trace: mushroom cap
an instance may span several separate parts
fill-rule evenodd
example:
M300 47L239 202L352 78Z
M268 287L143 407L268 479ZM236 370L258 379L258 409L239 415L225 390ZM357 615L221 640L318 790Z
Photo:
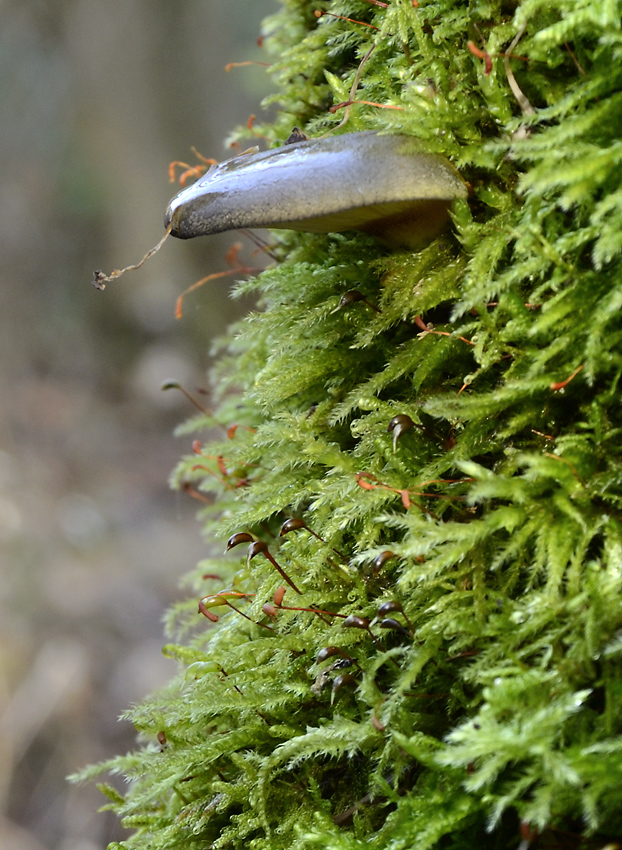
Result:
M214 166L196 183L178 193L169 204L164 221L175 237L188 238L242 228L279 228L320 233L361 230L373 233L391 244L413 246L431 239L447 226L452 200L467 197L467 186L457 170L442 156L426 152L418 139L402 135L379 135L371 130L344 135L299 141L263 152L243 154Z

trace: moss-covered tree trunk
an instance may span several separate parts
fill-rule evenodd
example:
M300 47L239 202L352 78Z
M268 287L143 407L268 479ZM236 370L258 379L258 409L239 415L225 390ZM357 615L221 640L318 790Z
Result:
M217 425L238 426L183 461L174 477L214 496L204 515L209 540L245 544L198 566L195 594L170 617L179 642L165 649L181 663L179 677L129 714L145 740L141 749L106 766L133 780L124 799L108 788L113 807L136 832L123 846L137 850L172 848L389 848L568 847L603 845L622 837L622 186L622 41L619 0L333 0L282 0L283 11L265 24L280 111L276 123L261 130L281 144L296 124L312 136L366 129L410 134L451 159L473 188L470 200L456 204L452 230L418 252L389 252L368 236L275 235L279 262L237 292L258 291L262 309L243 320L224 342L213 383L220 402L213 418L200 416L185 427L189 434ZM204 614L220 617L216 625L195 612L201 596ZM286 583L270 559L274 559L302 594ZM353 288L367 299L339 301ZM330 113L330 106L352 100L357 103Z

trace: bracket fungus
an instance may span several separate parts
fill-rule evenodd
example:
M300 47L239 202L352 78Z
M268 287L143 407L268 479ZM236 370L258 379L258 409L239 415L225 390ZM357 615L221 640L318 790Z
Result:
M419 247L434 238L449 224L452 201L468 197L467 185L453 165L441 155L426 152L418 139L403 135L379 135L371 130L309 140L299 135L281 147L262 152L247 152L211 167L205 176L173 197L166 212L165 224L174 236L185 239L243 228L274 228L321 233L357 230L370 233L392 247Z

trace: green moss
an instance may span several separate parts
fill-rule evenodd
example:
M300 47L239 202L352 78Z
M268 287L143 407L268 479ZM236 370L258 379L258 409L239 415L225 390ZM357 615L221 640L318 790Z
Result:
M471 201L456 205L454 230L418 253L389 254L365 236L279 235L280 263L238 290L259 292L263 308L231 329L215 372L216 422L241 426L182 462L173 478L215 496L204 512L207 536L220 544L241 531L261 541L302 594L288 588L275 619L262 610L284 581L261 550L248 563L238 550L198 566L196 594L171 615L170 627L185 636L165 651L180 660L180 676L128 714L145 740L141 750L84 772L120 771L132 781L125 798L110 790L111 806L136 833L121 845L132 850L174 848L434 848L511 847L530 834L534 845L619 838L622 827L622 459L620 377L622 370L622 41L619 3L614 0L431 1L390 0L387 7L360 0L282 0L283 11L266 24L280 111L269 138L282 141L296 123L314 136L337 126L345 111L327 112L332 103L347 100L359 70L356 98L400 109L355 105L340 132L374 129L412 134L453 160L473 187ZM198 597L216 593L230 582L243 597L227 597L247 618L223 606L208 609L221 617L214 627L195 613ZM377 611L385 601L401 605L387 616L403 626L384 629ZM361 300L339 308L341 294L356 287L380 313ZM291 516L307 525L279 537L279 527ZM346 614L372 621L368 629L343 626ZM492 69L468 50L468 41L489 52ZM215 422L201 416L185 428L198 433ZM509 60L502 58L518 31L523 33ZM391 418L402 415L402 431L387 431ZM338 647L344 655L317 656L330 645ZM312 14L315 7L355 20ZM224 581L200 580L204 573L219 573Z

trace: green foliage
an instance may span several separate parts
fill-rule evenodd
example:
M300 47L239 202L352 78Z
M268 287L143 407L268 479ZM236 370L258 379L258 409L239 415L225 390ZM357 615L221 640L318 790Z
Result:
M622 41L619 0L431 0L387 2L282 0L283 10L266 24L280 116L266 134L281 142L297 124L313 136L336 128L347 112L328 108L351 97L393 108L354 104L340 132L369 128L415 135L454 161L474 188L469 202L456 205L454 230L417 253L388 253L366 236L280 235L280 263L237 290L259 292L262 307L237 325L223 344L213 383L219 401L214 417L196 417L184 431L239 425L179 464L174 484L196 486L212 501L203 512L209 539L221 543L242 531L262 542L301 594L285 583L261 547L248 561L234 551L198 566L195 597L171 615L170 629L185 637L164 650L179 661L179 676L128 714L144 738L143 748L83 774L123 773L131 782L125 797L109 788L110 805L135 832L123 848L328 848L332 850L512 847L523 838L544 847L561 837L574 848L588 835L601 845L622 832L622 400ZM204 595L216 626L196 614L196 598ZM264 609L281 584L287 588L280 609ZM354 288L367 298L340 306L341 295ZM304 521L282 537L278 530L288 517ZM212 597L227 585L234 610ZM489 55L491 67L467 48L469 40ZM377 612L386 601L396 603L388 616Z

